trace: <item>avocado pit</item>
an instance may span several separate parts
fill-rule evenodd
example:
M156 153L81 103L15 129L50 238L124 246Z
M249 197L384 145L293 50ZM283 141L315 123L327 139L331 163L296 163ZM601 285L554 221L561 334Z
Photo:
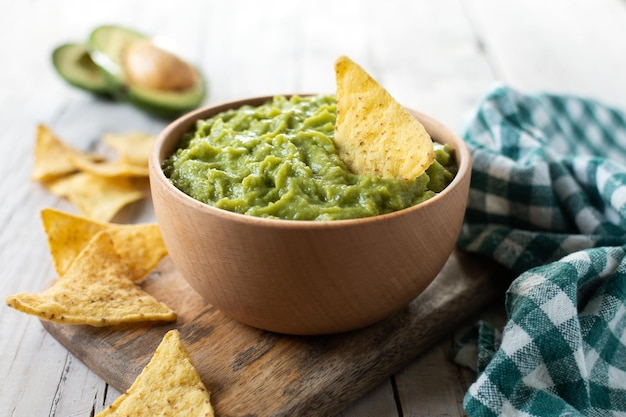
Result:
M140 39L128 43L123 52L122 63L126 74L130 82L135 85L151 89L177 91L189 89L195 86L198 81L194 69L186 62L174 54L156 45L148 39Z
M206 92L206 85L200 70L175 54L162 47L150 37L131 29L115 25L104 25L94 28L86 43L67 43L59 46L53 51L52 58L56 71L70 84L89 92L126 102L153 115L170 119L196 108L203 102Z

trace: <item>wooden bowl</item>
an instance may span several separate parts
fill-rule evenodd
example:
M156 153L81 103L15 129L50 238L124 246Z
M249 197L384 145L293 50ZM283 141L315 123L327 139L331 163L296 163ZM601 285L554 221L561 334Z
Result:
M177 149L181 135L193 128L196 120L207 118L219 112L245 104L260 105L272 97L258 97L199 109L180 117L164 129L159 136L150 157L150 181L156 217L172 261L187 282L205 299L228 316L248 325L274 332L304 335L327 334L353 330L381 321L407 306L438 274L454 248L461 226L466 206L470 180L471 156L463 140L452 131L426 115L410 110L424 125L434 139L453 148L459 170L453 182L441 193L421 204L393 213L361 219L326 221L300 221L259 218L235 213L212 207L188 196L173 186L162 172L161 163Z

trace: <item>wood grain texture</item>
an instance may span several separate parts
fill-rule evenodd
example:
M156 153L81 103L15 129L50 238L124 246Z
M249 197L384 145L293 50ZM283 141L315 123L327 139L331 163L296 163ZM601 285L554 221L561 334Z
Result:
M626 10L626 3L622 0L604 0L597 2L586 0L572 1L568 0L503 2L496 0L465 0L467 14L475 29L478 38L498 79L506 81L509 85L529 91L545 91L562 94L572 94L590 97L626 109L626 77L616 76L626 69Z
M404 310L389 319L361 330L334 335L309 337L288 336L264 331L243 325L227 317L196 294L182 278L167 257L143 283L144 289L176 310L180 316L176 324L120 326L102 329L85 326L71 326L42 322L45 328L71 352L118 391L126 390L148 362L164 334L172 328L177 328L205 384L211 392L216 412L220 417L283 416L334 416L350 402L374 388L491 301L501 291L502 273L499 267L478 258L455 252L433 283Z
M72 145L84 150L92 149L102 133L138 130L158 133L164 122L146 116L127 105L99 100L67 86L55 73L49 62L51 49L62 42L82 39L98 24L116 23L169 37L182 47L183 54L203 68L210 88L207 104L284 91L332 91L334 74L327 67L339 54L347 54L371 71L401 103L428 113L461 132L465 116L494 82L505 82L526 91L539 90L589 95L626 109L625 83L626 0L445 0L435 1L419 0L319 0L315 2L226 0L182 0L176 3L176 14L169 1L122 0L95 2L60 0L52 1L5 1L0 16L0 34L10 42L0 42L0 55L4 59L0 74L0 263L0 294L4 297L13 293L40 289L54 277L38 213L44 206L73 211L72 205L49 194L29 180L34 129L38 123L46 123ZM92 372L55 340L35 319L21 314L4 305L0 309L0 416L90 417L105 407L120 394ZM357 401L345 404L341 417L406 417L461 416L463 394L476 375L459 369L444 356L453 342L453 334L444 334L443 339ZM141 222L155 218L149 201L126 209L116 220L123 222ZM503 306L501 297L492 303Z

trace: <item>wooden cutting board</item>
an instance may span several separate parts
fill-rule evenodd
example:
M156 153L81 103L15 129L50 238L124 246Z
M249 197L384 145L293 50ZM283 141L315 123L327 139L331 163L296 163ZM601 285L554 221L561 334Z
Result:
M172 328L179 329L182 339L211 395L217 417L306 416L332 416L400 369L444 335L449 333L465 320L469 319L502 291L503 270L488 261L460 253L454 253L433 283L405 309L387 320L360 330L335 335L309 337L281 335L252 328L233 321L204 301L183 279L175 269L169 258L165 258L155 270L141 285L145 290L177 311L179 317L176 323L156 325L129 325L106 328L97 328L42 322L45 328L74 355L119 392L125 392L150 359L165 333Z

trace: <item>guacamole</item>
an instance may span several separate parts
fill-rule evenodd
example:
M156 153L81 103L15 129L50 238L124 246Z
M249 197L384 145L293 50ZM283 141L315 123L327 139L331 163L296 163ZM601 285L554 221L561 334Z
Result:
M195 130L184 135L178 149L162 163L163 171L175 187L197 200L218 208L252 216L296 220L331 220L367 217L401 210L429 199L445 188L457 172L451 149L446 145L435 143L436 159L424 174L412 181L389 179L351 173L337 154L333 142L336 114L336 100L331 94L307 97L294 96L289 99L280 95L260 107L244 106L240 108L226 111L196 123Z

